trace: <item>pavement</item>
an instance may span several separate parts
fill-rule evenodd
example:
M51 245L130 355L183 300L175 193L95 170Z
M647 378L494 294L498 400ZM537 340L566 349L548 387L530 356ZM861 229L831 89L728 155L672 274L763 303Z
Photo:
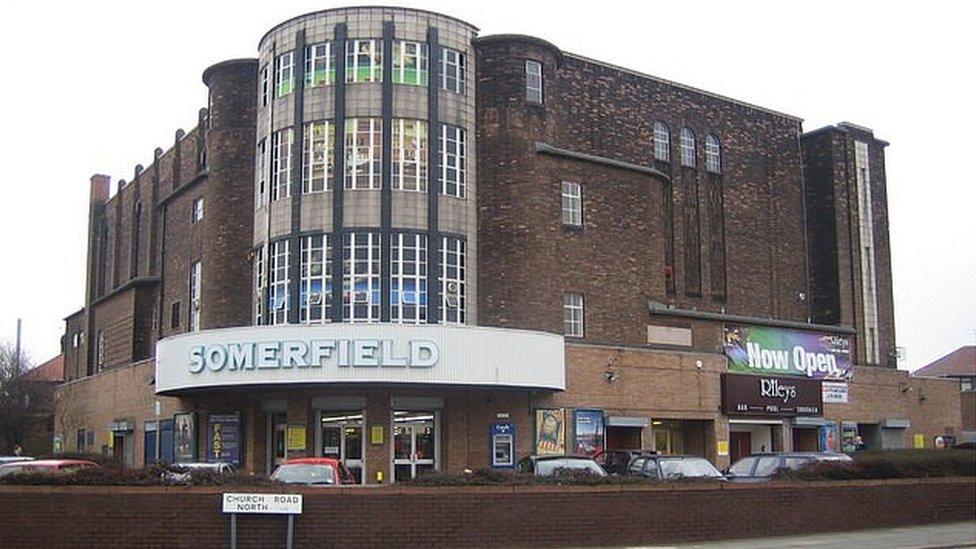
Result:
M654 546L658 549L670 548L679 549L705 548L710 549L810 548L907 549L929 549L972 548L976 547L976 522L963 522L934 525L905 527L847 532L836 532L812 535L764 538L693 544L682 544L666 546Z

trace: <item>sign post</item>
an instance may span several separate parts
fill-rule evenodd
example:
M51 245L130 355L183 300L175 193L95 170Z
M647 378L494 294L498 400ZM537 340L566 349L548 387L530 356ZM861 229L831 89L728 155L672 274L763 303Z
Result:
M246 514L287 514L286 549L293 549L294 515L302 513L303 496L299 494L269 494L247 493L223 493L222 498L222 512L230 515L231 533L230 531L231 549L237 549L237 515L241 513Z

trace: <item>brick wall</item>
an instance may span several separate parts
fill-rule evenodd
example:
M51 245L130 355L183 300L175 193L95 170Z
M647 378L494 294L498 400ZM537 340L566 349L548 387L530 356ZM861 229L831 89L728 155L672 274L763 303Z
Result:
M692 485L676 487L556 487L398 488L287 490L304 494L303 514L295 518L295 545L300 548L320 545L422 547L572 546L637 545L800 534L973 520L976 515L976 480L962 479L826 482L812 484L774 483L759 485ZM27 548L88 547L207 547L226 546L229 541L229 518L219 513L222 491L253 491L249 489L89 487L37 487L1 486L0 491L0 531L13 533L12 546ZM239 548L283 546L286 520L280 516L241 516L238 521ZM73 509L59 516L57 529L36 527L54 509Z

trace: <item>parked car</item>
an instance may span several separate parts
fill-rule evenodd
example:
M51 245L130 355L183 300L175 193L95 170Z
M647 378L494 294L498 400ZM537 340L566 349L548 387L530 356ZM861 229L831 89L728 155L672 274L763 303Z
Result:
M34 460L34 457L18 456L0 456L0 465L3 465L9 463L28 461Z
M614 474L625 475L629 464L635 457L644 456L655 455L656 451L636 449L622 450L606 450L598 452L593 456L594 461L601 465L608 474Z
M550 456L528 456L520 461L518 467L519 472L532 474L538 476L552 476L562 472L590 474L594 476L603 477L609 476L605 470L591 458L583 456L563 455L552 455Z
M299 484L321 486L331 486L343 484L356 484L355 478L347 468L338 460L331 458L295 458L287 461L278 467L271 476L272 480L288 484Z
M706 459L694 456L668 455L637 456L628 464L627 474L637 476L668 481L687 479L706 479L720 481L726 480L720 471Z
M787 470L795 470L814 462L848 462L853 460L848 454L832 452L784 452L776 453L755 454L741 459L726 470L726 475L729 480L737 482L759 482L769 480L780 471Z
M235 473L236 470L232 463L222 462L209 463L203 462L191 462L189 463L180 463L172 465L169 471L163 474L163 478L168 482L180 484L190 483L192 480L192 473L205 471L223 475L224 474L229 475Z
M22 461L0 465L0 477L21 473L55 473L73 471L81 468L90 467L98 467L99 465L93 461L69 459L47 459L43 460L32 460Z

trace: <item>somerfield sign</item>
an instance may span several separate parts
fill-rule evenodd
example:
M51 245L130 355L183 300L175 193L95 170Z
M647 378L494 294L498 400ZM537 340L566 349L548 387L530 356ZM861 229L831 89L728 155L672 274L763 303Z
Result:
M164 339L156 343L156 393L167 394L189 389L286 384L352 384L361 383L505 386L560 390L565 388L564 344L561 336L537 332L468 326L365 324L337 323L317 326L297 325L247 327L192 332Z
M812 379L831 380L845 380L851 378L853 373L850 350L850 338L842 335L807 332L789 329L739 325L726 325L724 350L729 362L729 372L786 376L800 376Z

